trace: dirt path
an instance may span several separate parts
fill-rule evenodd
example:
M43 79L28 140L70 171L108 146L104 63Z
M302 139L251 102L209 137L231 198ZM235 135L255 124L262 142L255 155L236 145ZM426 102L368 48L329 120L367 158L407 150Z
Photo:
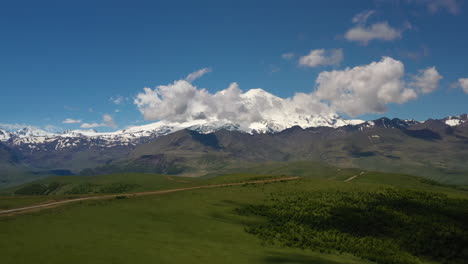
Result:
M344 181L344 182L348 182L358 177L359 176L364 174L366 172L360 172L360 173L349 178Z
M180 188L164 190L143 192L131 193L117 194L97 196L84 197L55 202L39 204L30 206L0 211L0 215L10 215L22 212L33 211L60 206L65 204L82 201L93 200L109 199L119 197L130 197L152 195L164 194L182 191L191 190L213 188L233 186L237 186L247 184L256 184L283 181L296 180L300 177L284 177L280 178L264 180L251 181L236 183L219 184L199 186Z

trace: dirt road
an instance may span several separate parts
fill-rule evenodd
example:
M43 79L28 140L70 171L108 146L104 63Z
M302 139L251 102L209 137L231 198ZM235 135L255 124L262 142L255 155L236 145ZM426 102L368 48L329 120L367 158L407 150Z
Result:
M245 184L256 184L272 182L284 181L295 180L300 178L298 177L284 177L282 178L271 179L265 180L249 181L245 182L235 183L218 184L180 188L164 190L142 192L117 194L96 196L91 196L60 201L41 204L18 208L0 211L0 215L8 215L17 213L21 212L34 211L49 208L55 207L66 204L75 202L91 200L110 199L118 197L130 197L152 195L171 193L175 192L191 190L223 187L244 185Z
M360 174L355 175L345 180L344 182L348 182L358 177L359 176L364 174L366 172L360 172Z

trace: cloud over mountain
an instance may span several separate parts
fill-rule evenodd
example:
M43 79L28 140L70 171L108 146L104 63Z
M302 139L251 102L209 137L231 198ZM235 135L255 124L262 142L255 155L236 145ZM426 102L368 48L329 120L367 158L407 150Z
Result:
M282 118L286 115L294 113L311 114L329 113L331 111L326 104L322 103L306 94L296 94L294 97L285 99L275 96L261 89L252 89L245 93L240 89L237 83L233 83L227 88L213 94L204 89L200 89L185 80L178 80L172 84L159 86L154 89L144 88L144 92L137 95L135 103L140 111L147 120L167 120L173 122L183 122L203 119L210 120L228 120L242 124L277 118Z
M227 120L241 124L247 124L264 120L271 120L286 119L292 116L303 115L323 115L336 112L342 113L352 116L356 116L367 113L381 113L387 111L387 105L393 103L401 104L417 98L419 93L426 93L435 89L441 77L434 67L420 71L418 75L413 76L413 82L407 82L403 63L389 57L384 57L380 61L361 66L339 70L321 72L316 80L316 90L309 93L297 93L291 98L281 98L273 95L261 89L253 89L243 93L237 83L233 83L227 88L212 94L205 89L200 89L186 80L180 80L168 85L160 85L153 89L149 88L144 88L143 92L137 94L134 102L146 120L166 120L172 122L184 122L198 120Z
M107 114L104 114L103 117L103 121L100 123L83 123L80 127L85 129L101 127L106 127L117 128L117 125L112 116Z

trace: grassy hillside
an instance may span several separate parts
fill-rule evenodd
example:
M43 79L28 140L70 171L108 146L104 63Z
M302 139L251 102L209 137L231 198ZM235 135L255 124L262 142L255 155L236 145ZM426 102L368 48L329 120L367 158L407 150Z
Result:
M29 168L20 162L20 159L16 153L5 145L0 143L0 187L6 187L15 185L30 181L39 179L42 175L36 175L32 173L28 172Z
M468 157L468 142L462 129L447 131L445 127L439 129L431 128L408 129L378 126L368 129L360 129L349 127L334 129L325 127L304 129L294 127L275 134L259 134L253 135L232 131L220 130L211 134L200 134L194 131L184 130L167 135L148 143L137 146L127 158L82 172L87 175L106 174L121 172L147 172L188 176L217 175L235 171L245 171L271 163L300 162L325 163L343 168L356 168L367 170L417 175L449 184L467 185Z
M387 190L411 193L399 203L408 204L408 201L421 201L420 196L410 194L416 192L430 195L450 204L455 200L465 206L468 198L467 191L437 184L417 177L405 175L341 170L327 166L275 164L282 175L292 171L310 175L297 181L195 190L161 195L94 201L85 201L32 213L0 217L0 247L2 251L2 263L199 263L323 263L327 264L350 263L389 263L384 260L364 254L360 251L336 247L337 242L328 238L316 237L331 244L326 250L309 244L298 247L293 244L280 243L258 233L251 232L252 227L268 223L268 217L241 211L248 208L271 206L271 198L282 197L291 200L300 198L305 194L311 202L298 204L302 211L313 211L315 198L332 206L353 205L351 197L372 197ZM218 177L199 179L173 178L187 182L170 181L165 175L126 174L92 177L61 177L40 181L41 185L56 182L78 186L82 184L93 184L106 186L118 183L139 185L131 191L159 188L171 188L176 186L233 182L272 177L255 173L239 173ZM443 263L442 258L416 253L406 248L400 249L396 239L394 247L384 248L380 255L390 254L396 250L415 263ZM457 219L466 220L468 207L452 205L453 214L445 215L453 220L443 222L455 226ZM403 210L396 215L409 220L421 219L418 210L407 211ZM362 221L352 222L353 218L336 218L349 228L362 226ZM453 238L464 239L467 227L459 226ZM36 196L29 198L38 202L45 197L50 199L58 196L50 194L46 196ZM372 229L381 222L367 221L366 228ZM431 227L423 225L414 231L429 232ZM423 210L421 215L431 218L431 210ZM281 210L287 213L296 207L287 204L288 210ZM10 199L10 206L15 196L6 196L3 200ZM445 263L461 263L452 258ZM431 237L423 237L426 243L431 243ZM365 233L366 238L372 239L373 234ZM341 234L348 234L347 230L343 229ZM376 207L381 211L387 207ZM18 200L27 198L19 195ZM439 220L435 219L432 223L437 224ZM448 250L454 249L448 244ZM337 245L348 245L344 242Z

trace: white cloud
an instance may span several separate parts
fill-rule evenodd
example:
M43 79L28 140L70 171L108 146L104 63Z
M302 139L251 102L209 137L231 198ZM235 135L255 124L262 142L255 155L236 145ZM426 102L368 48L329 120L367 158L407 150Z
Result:
M202 119L210 121L221 120L227 120L244 125L254 122L263 120L283 118L287 118L286 115L293 113L316 114L329 113L328 106L313 98L309 98L308 95L298 94L291 98L284 99L273 95L261 89L252 89L245 93L240 89L237 83L232 83L229 87L214 94L210 93L204 89L199 89L183 79L166 86L159 86L154 89L144 88L144 91L136 96L135 103L146 120L165 120L173 122L184 122Z
M419 85L416 87L411 83L405 81L406 76L403 63L385 56L382 60L365 65L338 71L325 71L320 73L316 81L316 90L310 93L298 93L289 98L280 98L261 89L253 89L243 93L237 83L233 83L226 89L213 93L198 88L186 80L180 80L168 85L160 85L153 89L145 87L142 92L137 94L134 102L146 120L163 120L171 122L186 122L203 119L208 121L227 120L243 125L265 120L286 120L292 116L299 114L304 115L319 115L337 112L355 116L367 113L381 113L387 111L387 105L393 103L401 104L417 98L419 93L423 93L435 89L433 85L438 82L435 68L429 68L422 71L411 80Z
M104 124L108 127L116 128L117 126L112 116L107 114L104 114L103 116L103 120Z
M317 89L313 95L320 99L329 103L330 107L339 112L347 114L351 116L356 116L368 113L382 113L387 111L387 105L393 103L401 104L414 99L418 98L418 90L411 88L411 85L404 81L405 72L403 63L389 57L385 57L378 62L373 62L367 65L354 67L339 71L324 72L320 73L316 81L317 85ZM434 79L438 81L438 77L434 77L435 68L430 68L423 71L418 82L418 89L422 92L427 92L434 89ZM429 85L429 87L424 86L423 84Z
M366 46L370 41L375 40L390 41L398 39L402 37L401 31L391 27L387 22L379 22L369 26L363 25L358 25L352 28L346 32L344 37L349 41L358 42Z
M446 9L449 13L454 14L454 15L459 13L460 11L460 5L459 1L455 0L424 0L424 1L427 5L428 10L433 13L435 13L442 9Z
M102 123L84 123L79 127L87 129L92 128L102 127L106 125Z
M206 74L212 72L212 69L210 68L204 68L202 69L201 69L192 73L188 74L186 78L185 79L186 81L191 83L192 82Z
M104 114L103 117L103 122L101 123L84 123L79 127L87 129L89 128L106 127L117 128L117 126L112 116L107 114Z
M17 124L19 123L14 124L0 123L0 129L4 129L8 131L17 131L25 128L48 132L53 133L59 132L63 131L63 129L59 127L52 125L45 125L43 130L39 126L35 126L24 124Z
M46 125L44 128L44 130L51 133L55 133L62 132L63 130L63 129L57 126L53 125Z
M33 127L25 124L21 124L15 123L17 124L0 123L0 128L11 131L15 131L26 127Z
M295 54L291 52L287 53L285 53L281 55L282 58L286 60L290 60L294 58L295 56Z
M459 78L458 80L458 84L460 88L462 88L463 91L467 94L468 94L468 78Z
M67 118L61 122L64 124L75 124L83 122L81 121L83 120L68 118Z
M128 100L128 98L118 95L116 96L114 96L108 99L111 101L115 104L118 105L122 104L125 100Z
M439 73L435 67L429 67L429 68L422 70L419 71L419 75L417 75L413 76L413 81L410 85L418 89L421 93L425 93L425 94L433 92L438 86L439 82L442 78L442 77Z
M316 50L312 50L308 55L304 56L299 59L299 64L303 66L309 67L313 67L331 65L337 65L342 61L344 56L343 54L343 50L341 49L334 49L328 50L322 49L318 49Z
M359 13L353 17L352 22L354 23L361 24L365 24L370 16L371 16L376 12L373 10L367 10L369 11L364 11L360 13Z
M412 4L412 3L417 4L425 5L430 13L437 13L442 10L445 10L450 13L454 15L455 15L459 14L461 10L462 0L406 0L407 3ZM399 4L399 1L394 1Z
M402 31L406 29L411 29L412 27L410 23L406 22L403 30L396 29L390 26L387 21L375 23L370 25L367 24L368 20L376 11L370 10L359 13L353 17L352 22L356 25L345 33L344 37L347 41L357 42L363 45L367 45L370 41L377 40L386 41L390 41L398 39L402 37Z

